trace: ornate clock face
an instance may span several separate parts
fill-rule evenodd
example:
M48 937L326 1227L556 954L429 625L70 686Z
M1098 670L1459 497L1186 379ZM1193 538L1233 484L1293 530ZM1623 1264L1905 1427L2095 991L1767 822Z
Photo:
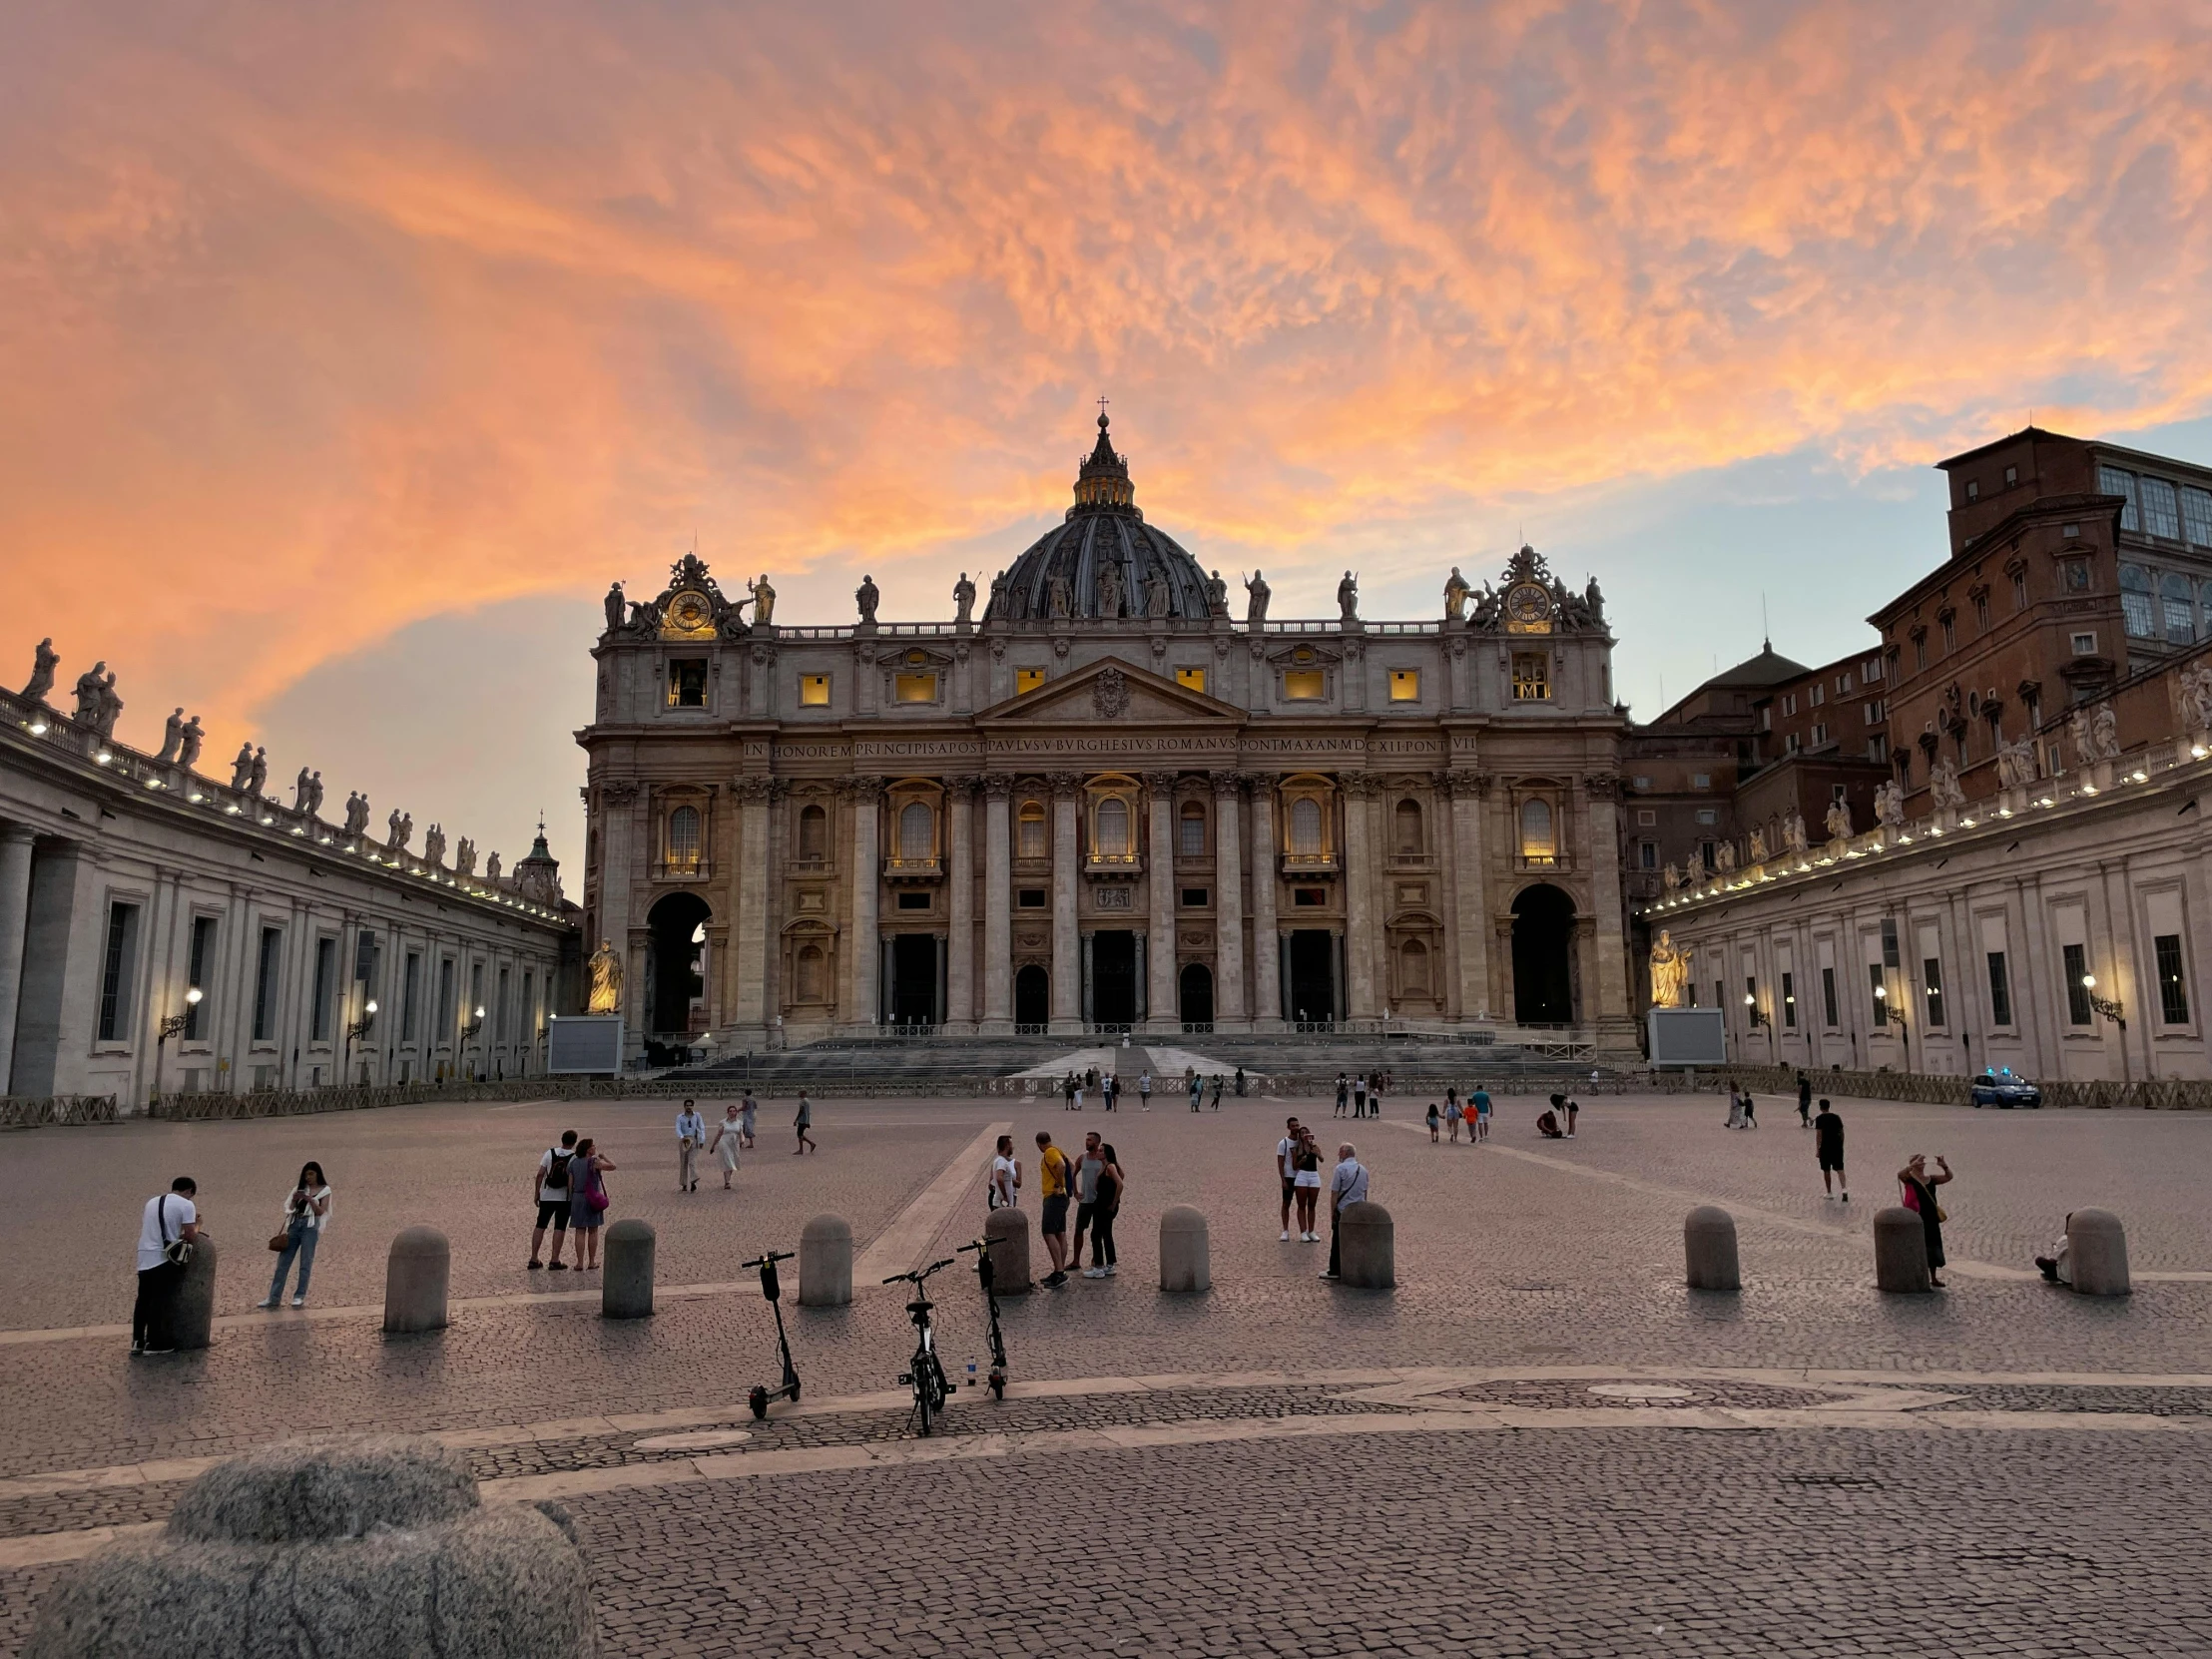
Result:
M713 625L713 609L706 596L697 592L688 591L676 595L670 602L665 613L668 627L672 630L687 635L711 632Z
M1504 607L1509 631L1519 633L1546 633L1551 631L1551 603L1549 593L1536 583L1522 583L1511 588L1506 595Z

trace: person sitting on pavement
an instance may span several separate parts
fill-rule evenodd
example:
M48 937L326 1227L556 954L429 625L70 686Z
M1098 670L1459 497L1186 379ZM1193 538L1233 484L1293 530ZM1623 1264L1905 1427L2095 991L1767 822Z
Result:
M1539 1115L1536 1124L1540 1134L1546 1138L1564 1138L1564 1134L1559 1126L1556 1114L1553 1110L1548 1109Z
M2072 1282L2070 1267L2070 1235L2071 1211L2066 1215L2066 1224L2056 1242L2051 1246L2049 1255L2035 1257L2034 1262L2046 1282L2070 1286Z

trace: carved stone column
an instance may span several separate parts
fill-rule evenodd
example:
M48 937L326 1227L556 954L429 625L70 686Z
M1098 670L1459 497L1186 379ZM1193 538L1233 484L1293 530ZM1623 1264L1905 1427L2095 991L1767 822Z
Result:
M22 979L29 903L34 831L23 825L10 825L0 831L0 1095L7 1094Z
M946 951L946 981L943 997L945 1025L952 1031L965 1035L973 1031L975 1018L974 927L974 885L972 861L972 806L977 779L959 776L946 781L948 867L948 933Z
M1077 774L1062 774L1053 776L1053 963L1050 988L1050 1035L1082 1035L1082 995L1078 905L1080 874L1078 866L1078 811L1082 780Z
M1481 821L1488 781L1470 767L1448 771L1443 780L1450 797L1451 851L1454 906L1453 923L1458 945L1458 997L1460 1018L1468 1020L1501 1018L1501 1009L1492 1001L1490 963L1491 936Z
M740 778L732 788L739 800L738 877L734 1017L742 1041L765 1044L771 1015L768 1005L769 898L770 878L774 865L770 850L772 783L768 778Z
M1252 933L1253 939L1251 1024L1256 1031L1272 1031L1282 1029L1281 947L1277 916L1278 886L1275 845L1276 799L1273 776L1252 778Z
M1171 772L1148 773L1144 778L1149 806L1149 921L1146 948L1148 975L1148 1031L1156 1035L1180 1033L1175 917L1176 883L1173 804L1176 775Z
M983 779L985 812L984 959L981 1034L1004 1035L1013 1031L1011 992L1011 853L1010 803L1012 779L994 776Z
M878 906L881 877L878 835L881 780L873 777L856 777L848 781L852 807L852 840L850 912L851 934L846 959L849 965L849 994L843 1012L843 1024L860 1033L872 1033L880 1022L880 935Z
M1375 783L1364 775L1352 774L1338 778L1345 801L1344 884L1347 922L1346 943L1349 1019L1370 1020L1380 1018L1374 967L1377 933L1373 899L1375 864L1371 820L1375 794Z
M1240 801L1242 782L1235 773L1225 772L1213 775L1215 811L1215 898L1217 931L1215 981L1215 1020L1218 1029L1236 1031L1250 1029L1245 987Z
M1594 983L1584 982L1584 1020L1593 1025L1615 1024L1632 1035L1633 1014L1629 991L1624 909L1622 904L1617 817L1620 779L1614 774L1591 774L1584 779L1588 811L1586 844L1578 850L1591 872L1592 909L1594 918ZM1961 984L1971 986L1971 976L1962 976Z

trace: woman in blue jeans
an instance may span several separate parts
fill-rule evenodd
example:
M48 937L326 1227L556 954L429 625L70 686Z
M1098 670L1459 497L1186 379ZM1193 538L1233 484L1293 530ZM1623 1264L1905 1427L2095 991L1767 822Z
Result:
M296 1257L299 1269L291 1307L303 1307L319 1237L328 1215L331 1193L319 1163L311 1161L303 1165L296 1184L285 1203L282 1243L268 1297L258 1307L272 1310L279 1304L288 1271Z

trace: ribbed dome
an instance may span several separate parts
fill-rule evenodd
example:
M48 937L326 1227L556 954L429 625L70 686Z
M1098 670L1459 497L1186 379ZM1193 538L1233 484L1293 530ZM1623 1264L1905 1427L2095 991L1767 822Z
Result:
M1115 453L1108 439L1108 417L1101 412L1097 445L1080 466L1073 504L1064 521L1023 552L993 586L985 620L1027 620L1053 617L1055 587L1064 582L1068 616L1087 618L1101 617L1102 573L1109 565L1119 571L1119 616L1147 616L1154 583L1166 583L1168 617L1204 620L1213 615L1206 576L1196 560L1169 536L1146 524L1134 503L1126 456Z

